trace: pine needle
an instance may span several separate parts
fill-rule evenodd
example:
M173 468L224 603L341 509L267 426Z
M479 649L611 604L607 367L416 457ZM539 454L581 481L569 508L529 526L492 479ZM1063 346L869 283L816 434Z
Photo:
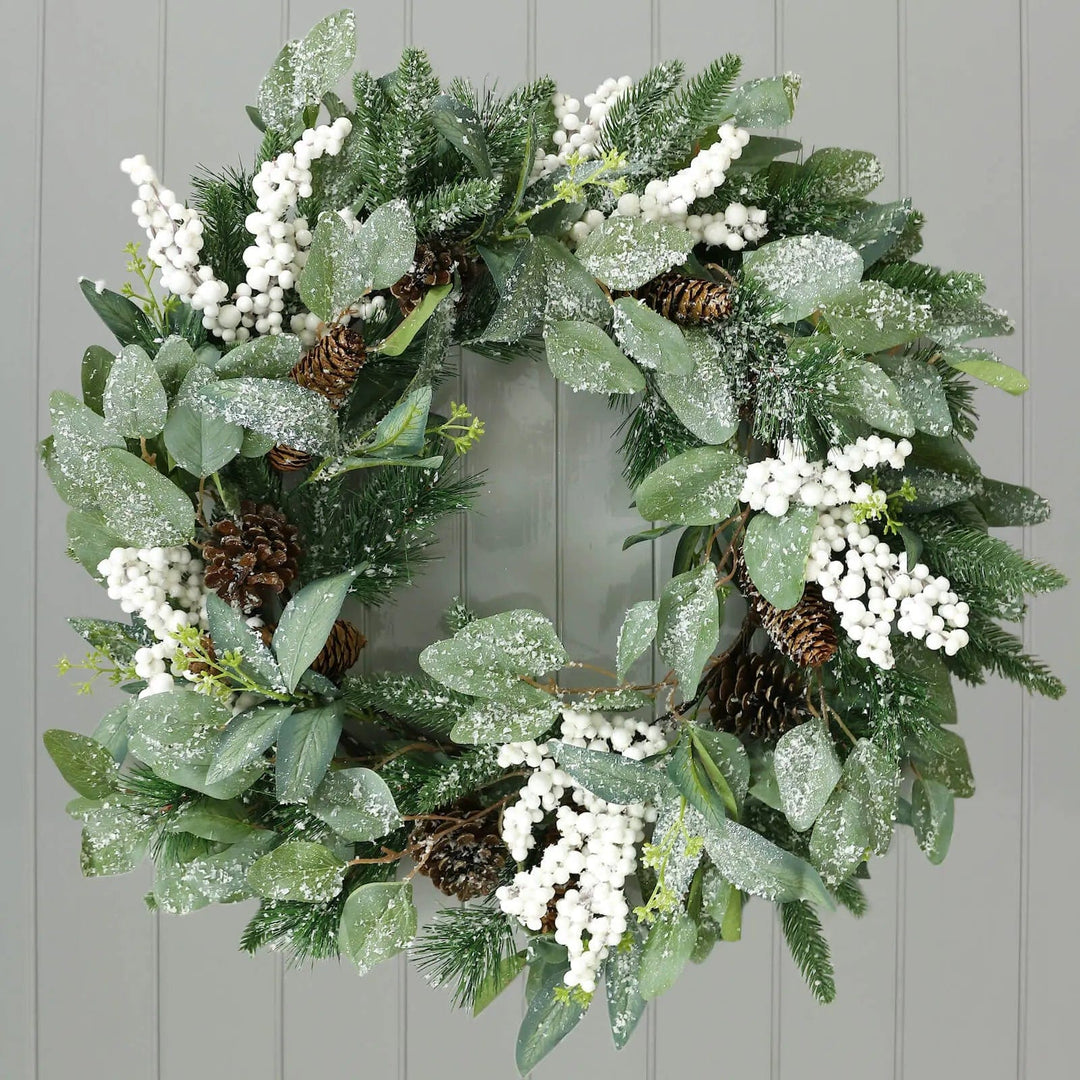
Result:
M828 945L819 918L810 904L800 899L781 904L783 930L791 955L818 1002L831 1003L836 995L835 976Z

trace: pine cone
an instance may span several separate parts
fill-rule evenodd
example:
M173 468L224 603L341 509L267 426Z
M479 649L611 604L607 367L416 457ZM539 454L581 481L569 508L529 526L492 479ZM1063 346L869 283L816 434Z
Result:
M312 458L311 454L296 449L283 444L278 444L271 449L268 456L269 461L273 468L282 472L297 471L307 467L311 462Z
M420 872L428 876L439 891L464 901L488 894L498 886L502 869L510 855L498 832L496 815L491 814L477 822L454 828L452 820L420 820L413 825L407 850ZM443 818L453 816L454 811L442 813Z
M253 502L244 500L239 518L227 518L214 523L212 539L204 546L205 583L227 602L249 614L260 608L272 594L280 594L297 576L301 549L297 541L297 530L280 511L268 504L258 506Z
M688 277L674 270L662 274L634 290L631 294L651 308L676 323L701 325L718 322L728 317L732 310L732 297L729 285Z
M311 669L336 682L357 662L361 650L366 643L366 639L354 625L345 619L339 618L335 622L325 645L311 665Z
M463 253L456 247L444 247L429 243L420 243L416 249L413 268L390 287L391 294L398 302L403 315L408 316L420 303L428 290L449 283L452 279L454 270L463 259Z
M808 719L810 715L805 702L803 681L797 672L788 672L780 655L742 652L721 659L710 668L705 677L712 719L717 728L739 735L774 743L782 734Z
M815 583L807 583L802 598L793 608L782 610L776 608L762 596L751 579L740 552L736 566L735 581L761 625L779 651L801 667L818 667L831 659L837 651L838 643L831 606L822 598L820 587Z

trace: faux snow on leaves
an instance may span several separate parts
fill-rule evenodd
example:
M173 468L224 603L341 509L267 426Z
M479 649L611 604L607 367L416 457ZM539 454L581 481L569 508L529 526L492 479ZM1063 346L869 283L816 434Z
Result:
M577 249L577 257L593 275L613 289L634 289L681 262L691 250L692 238L685 230L672 225L649 221L642 218L612 217L583 240Z

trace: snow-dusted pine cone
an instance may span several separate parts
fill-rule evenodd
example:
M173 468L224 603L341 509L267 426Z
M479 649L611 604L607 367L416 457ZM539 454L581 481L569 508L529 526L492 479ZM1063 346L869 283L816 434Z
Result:
M302 356L290 373L290 377L299 385L317 392L327 399L334 408L338 409L346 398L366 359L366 349L362 335L350 326L336 325Z
M350 669L355 665L362 649L366 643L366 639L352 623L342 617L335 622L325 645L311 665L313 670L336 682Z
M428 876L439 891L465 901L488 894L499 885L502 869L509 857L509 853L499 834L496 815L492 814L477 822L452 828L453 822L444 819L454 816L455 810L440 812L440 819L426 819L416 822L410 836L408 852L420 872Z
M452 279L454 270L462 259L462 253L455 247L442 247L428 242L417 245L413 268L390 287L391 294L398 302L403 315L407 315L419 305L428 290L449 283Z
M698 325L718 322L728 317L732 310L732 297L729 285L688 277L676 271L668 271L641 286L631 294L651 308L671 320L684 325Z

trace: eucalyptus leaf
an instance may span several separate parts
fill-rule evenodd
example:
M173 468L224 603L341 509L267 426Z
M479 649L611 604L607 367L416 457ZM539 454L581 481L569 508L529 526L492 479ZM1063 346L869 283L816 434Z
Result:
M946 436L952 432L952 420L943 385L933 366L909 354L878 356L876 361L892 380L902 403L911 416L915 429L934 436Z
M1003 362L992 353L986 350L955 346L944 350L942 354L944 361L952 367L963 372L980 381L1014 395L1020 395L1026 392L1029 387L1029 381L1023 373Z
M829 301L823 308L830 332L849 351L861 353L877 353L916 340L929 329L932 319L930 306L880 281L860 281L855 287Z
M627 290L634 289L683 261L692 248L693 242L689 232L677 226L636 217L612 216L587 236L577 247L576 256L589 272L612 289Z
M107 289L87 278L80 278L79 283L80 289L90 305L121 345L139 344L148 347L153 345L158 333L150 320L134 302L118 293Z
M48 400L53 434L45 458L48 474L61 497L75 510L89 511L94 509L99 499L100 481L96 452L107 447L125 448L124 440L110 428L98 414L64 391L54 391Z
M282 803L304 802L312 795L323 781L337 746L342 727L342 711L340 703L334 703L293 713L284 720L278 732L275 766L275 787L277 800Z
M864 199L883 181L885 173L881 163L871 152L834 147L824 147L816 150L806 159L805 166L813 174L816 192L823 200L840 201Z
M781 75L751 80L736 88L724 103L724 114L734 117L741 126L751 127L774 128L784 126L792 119L801 84L799 76L789 73Z
M403 823L389 787L379 774L368 768L348 768L329 772L317 790L311 802L311 811L331 827L337 835L354 842L374 841L384 836Z
M743 547L746 568L755 586L768 601L779 609L790 609L798 603L805 589L805 571L811 541L818 517L818 509L797 503L789 507L784 517L775 517L765 512L759 512L750 520Z
M128 438L153 437L160 432L164 424L167 411L167 400L165 391L153 362L143 348L137 345L128 345L123 348L111 367L106 382L102 400L105 419L112 430Z
M103 395L109 372L116 358L115 354L100 346L91 345L84 352L81 364L81 385L84 405L103 416Z
M267 749L275 743L281 726L293 711L293 706L270 702L265 702L232 718L213 743L213 754L206 778L211 783L224 779L244 769L253 762L257 761Z
M329 901L339 893L346 868L346 864L325 845L302 841L288 841L254 861L247 873L248 883L257 895L270 899L318 903Z
M1001 481L983 478L981 491L974 499L975 503L987 524L992 527L1013 527L1039 524L1049 518L1051 509L1049 500L1029 488Z
M182 405L171 409L164 426L163 437L167 449L180 467L197 477L209 477L239 454L244 441L244 428L211 416L202 416L189 406Z
M189 496L154 468L138 457L119 448L107 447L98 454L99 500L107 528L123 538L127 545L142 547L183 545L193 536L195 528L194 506Z
M693 919L682 910L663 913L653 924L642 951L639 974L639 994L646 1001L652 1000L672 988L692 954L697 937L697 928Z
M564 974L568 969L568 964L548 963L539 968L539 974L534 978L531 970L529 980L533 990L517 1036L515 1058L519 1073L524 1077L578 1024L585 1010L575 997L566 998L555 993L560 990L565 991Z
M199 362L195 351L187 340L177 335L172 335L164 340L154 356L153 363L158 376L170 400L177 392L189 373Z
M615 301L613 327L618 343L625 352L646 367L674 376L688 377L694 367L694 358L678 325L632 297L621 297Z
M246 877L250 868L272 842L272 834L265 830L232 843L221 851L184 862L161 864L155 875L153 898L158 908L172 914L186 914L214 903L229 903L249 898L253 893Z
M573 746L560 740L553 740L550 745L551 752L560 766L579 786L610 803L623 804L651 802L670 788L663 773L650 765L631 759L619 754Z
M258 633L248 625L242 614L215 593L211 592L206 597L206 608L210 636L216 649L223 653L237 651L242 654L241 669L251 676L256 682L269 689L284 689L283 675L273 654L267 647Z
M717 592L715 567L710 562L700 569L675 576L665 585L659 601L658 614L657 649L664 661L674 669L685 700L690 700L696 690L702 669L718 643L720 606Z
M953 830L954 814L954 795L944 784L932 779L917 778L912 788L911 800L912 826L919 846L930 862L936 865L943 862L948 852Z
M808 721L793 728L780 737L776 745L773 762L782 807L790 826L798 832L808 831L824 807L841 776L841 766L831 739L823 724L815 721Z
M104 580L97 569L99 564L106 559L114 548L126 546L124 539L105 525L102 515L98 512L86 512L70 510L66 519L66 532L69 552L96 581Z
M93 800L79 799L68 805L68 812L83 822L80 858L80 864L83 875L88 877L109 876L131 872L142 858L157 824L154 819L141 816L122 806L115 800Z
M282 379L286 377L301 357L302 345L299 338L292 334L267 335L255 337L236 345L223 355L214 366L214 372L220 378L247 377Z
M417 929L417 913L413 902L411 882L371 882L361 885L350 893L342 910L338 939L341 950L353 963L362 976L379 963L404 950L415 937Z
M522 700L478 700L467 708L450 732L451 739L456 743L477 745L498 745L513 741L525 741L538 738L551 728L558 718L559 701L545 693L540 701L527 696Z
M810 857L826 882L834 888L847 879L872 851L871 835L865 807L857 795L844 787L838 787L831 796L815 822L809 845Z
M677 417L690 432L706 443L716 445L726 442L738 429L739 417L731 375L721 357L717 343L709 333L699 328L689 328L683 336L695 364L689 374L679 375L661 371L655 376L656 387Z
M544 335L548 363L554 377L576 390L612 394L628 394L644 390L645 378L638 369L618 348L604 330L594 324L578 320L563 320L547 325Z
M640 993L640 974L643 950L643 941L635 930L624 937L623 942L611 951L604 969L604 979L610 1027L616 1049L622 1049L628 1042L645 1010L647 1003Z
M111 753L97 741L79 733L57 729L49 729L42 736L46 750L66 782L81 795L90 799L100 799L106 797L116 790L118 772L117 765Z
M469 105L449 95L438 95L430 101L431 116L436 129L472 166L480 177L492 177L492 167L483 126L474 109Z
M241 802L233 800L227 801L202 798L188 803L168 821L168 831L173 833L184 832L210 841L231 844L246 840L259 832L268 833L265 829L260 830L247 819L247 811Z
M124 703L109 711L99 722L93 733L92 738L107 749L116 763L121 764L127 756L128 742L128 715L130 707L129 703Z
M658 600L645 600L634 604L628 609L618 635L616 671L620 680L624 680L632 664L648 649L657 633L658 621Z
M745 471L745 463L737 453L725 447L705 446L687 450L662 464L644 479L635 492L635 499L638 511L646 520L678 522L691 525L708 525L721 521L731 513L737 502Z

